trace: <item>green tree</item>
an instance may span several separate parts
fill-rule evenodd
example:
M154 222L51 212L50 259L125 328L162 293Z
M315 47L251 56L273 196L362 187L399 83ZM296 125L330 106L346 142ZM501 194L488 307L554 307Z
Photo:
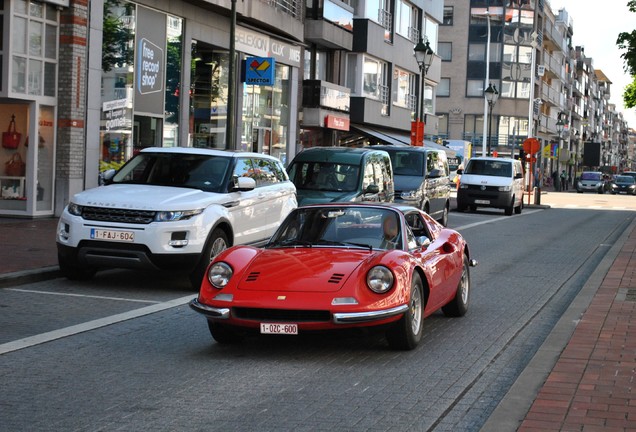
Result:
M111 70L115 67L121 67L125 65L131 65L133 62L133 50L132 43L134 35L130 28L125 23L127 18L132 17L132 4L126 3L123 7L121 1L117 0L108 0L104 2L103 9L104 16L103 25L102 58L102 70L106 72Z
M617 45L621 50L627 50L620 55L624 62L624 70L631 75L634 79L631 83L627 85L623 94L624 103L626 108L632 108L636 107L636 29L629 32L622 32L618 34ZM636 13L636 0L630 0L626 3L631 12Z

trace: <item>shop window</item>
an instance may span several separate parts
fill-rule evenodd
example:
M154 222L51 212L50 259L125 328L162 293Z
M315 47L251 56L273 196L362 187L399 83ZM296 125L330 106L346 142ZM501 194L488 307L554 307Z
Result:
M15 93L37 96L55 96L57 61L57 42L59 35L59 15L54 5L20 0L13 3L13 26L11 30L12 38L11 52L12 56L11 67L11 90Z

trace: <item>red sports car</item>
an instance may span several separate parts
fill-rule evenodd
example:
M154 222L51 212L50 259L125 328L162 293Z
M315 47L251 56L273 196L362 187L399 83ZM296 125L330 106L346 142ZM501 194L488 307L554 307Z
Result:
M198 297L189 303L192 308L206 317L212 337L219 343L238 342L249 329L264 334L284 334L295 335L300 332L367 326L384 326L389 345L396 349L413 349L421 340L423 329L423 318L440 309L448 316L463 316L468 308L470 285L469 267L478 264L471 257L467 243L458 232L444 227L420 210L409 206L361 204L331 204L303 206L291 212L264 248L238 246L227 249L214 258L202 283Z

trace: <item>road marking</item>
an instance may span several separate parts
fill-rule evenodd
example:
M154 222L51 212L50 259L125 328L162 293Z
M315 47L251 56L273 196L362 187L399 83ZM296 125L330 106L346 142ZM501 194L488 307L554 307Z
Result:
M499 217L493 218L482 221L469 224L452 229L458 231L482 225L496 222L500 220L510 220L511 216L501 216ZM531 214L538 212L543 211L542 209L538 209L534 210L527 210L523 212L520 216Z
M35 290L31 290L12 288L6 288L5 291L11 291L42 294L49 295L67 296L74 297L90 298L95 299L110 300L132 302L149 303L153 304L160 303L159 301L145 300L126 298L112 297L102 296L88 295L68 293L52 292Z
M95 320L53 331L32 336L0 345L0 355L59 339L106 326L158 312L186 304L193 298L193 294L187 296L149 306L135 310Z

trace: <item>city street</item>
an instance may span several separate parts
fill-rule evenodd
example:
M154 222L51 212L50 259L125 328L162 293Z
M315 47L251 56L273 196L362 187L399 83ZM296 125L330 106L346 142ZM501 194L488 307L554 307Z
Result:
M505 216L501 210L486 209L471 213L451 212L449 225L463 233L479 266L471 269L472 289L468 314L461 318L446 318L440 311L424 321L425 335L418 349L408 352L391 351L380 333L349 332L275 337L254 337L237 346L219 346L211 338L205 320L186 305L196 295L183 275L155 274L118 270L104 272L85 282L56 279L0 289L0 386L2 393L0 421L5 431L122 430L349 431L479 431L614 243L636 216L636 197L552 192L542 195L541 206L528 206L521 215Z

